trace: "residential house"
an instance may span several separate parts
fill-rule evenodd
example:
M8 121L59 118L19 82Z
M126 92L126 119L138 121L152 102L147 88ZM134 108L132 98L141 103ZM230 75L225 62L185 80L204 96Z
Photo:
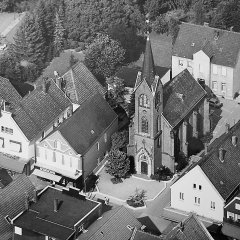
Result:
M111 145L111 135L117 131L118 125L117 116L103 97L99 94L96 94L81 105L73 114L71 118L61 124L60 127L37 143L37 148L35 168L33 173L43 178L65 185L69 182L73 183L76 186L80 187L83 178L85 179L89 174L96 171L103 162L101 162Z
M14 240L28 240L32 239L43 240L50 240L54 239L63 240L72 240L77 239L78 235L83 233L88 226L98 218L101 216L102 204L96 201L88 199L83 195L79 194L79 190L74 188L64 189L59 189L48 186L43 191L38 194L36 202L29 203L28 209L26 209L19 214L12 220L14 227Z
M87 230L78 237L78 240L98 240L102 239L107 240L127 240L131 239L131 237L135 228L140 229L142 225L124 206L119 206L121 207L116 207L106 212L98 219L85 230Z
M223 225L222 230L221 230L223 234L229 237L229 239L240 239L240 193L238 193L224 208L224 214Z
M13 233L13 229L12 222L13 218L14 218L27 208L27 201L35 201L36 193L35 189L33 185L26 175L21 174L15 179L10 183L2 189L0 189L0 240L8 240L12 239Z
M1 129L0 134L0 166L3 168L21 173L25 167L25 173L29 175L35 154L35 142L40 139L44 138L48 134L66 118L68 118L72 113L72 104L71 102L52 80L42 81L34 90L24 97L22 99L21 97L7 79L1 78L0 84L2 85L0 95L2 104L1 109L0 125Z
M73 111L75 111L77 107L97 93L100 93L104 98L106 93L106 89L102 86L81 60L81 55L79 58L79 53L71 53L67 52L60 55L60 57L54 59L50 65L44 70L42 75L39 79L45 78L49 78L54 80L61 89L65 92L66 96L70 99L73 104ZM72 58L76 58L76 61L72 61ZM70 57L74 55L75 57Z
M199 220L195 214L190 214L188 217L181 222L168 233L166 237L162 238L165 240L186 240L190 239L199 240L214 240L213 238L208 231L201 221Z
M180 73L182 71L187 68L196 80L200 79L204 80L207 86L209 86L216 95L229 99L233 99L235 97L235 93L240 90L240 83L239 79L240 75L240 60L239 56L240 46L240 33L209 27L207 23L202 26L188 23L181 23L179 32L174 45L172 56L172 71L173 77Z
M175 159L181 150L187 156L189 152L188 145L191 138L198 138L202 136L210 130L209 112L209 105L206 99L207 92L204 89L204 85L201 86L186 69L170 80L170 78L163 86L162 79L156 74L150 40L149 37L147 40L143 66L137 77L134 90L135 96L135 114L132 122L129 128L129 137L128 154L135 158L135 165L137 173L145 174L149 176L155 173L157 168L163 165L168 166L173 173L176 165Z
M239 189L240 180L239 167L239 160L240 150L239 146L240 132L240 121L230 129L228 124L225 133L210 144L208 151L200 160L193 164L191 166L171 187L171 208L174 209L186 212L194 212L198 215L215 222L222 223L224 216L224 208L236 193Z

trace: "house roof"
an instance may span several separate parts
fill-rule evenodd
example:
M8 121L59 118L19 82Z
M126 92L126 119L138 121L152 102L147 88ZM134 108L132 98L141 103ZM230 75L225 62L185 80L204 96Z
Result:
M177 37L173 49L173 55L190 59L193 59L193 54L201 50L202 50L211 58L211 62L215 64L230 67L235 67L237 62L240 48L240 34L232 31L228 31L210 27L208 26L197 25L188 23L182 23ZM207 45L204 43L208 42Z
M215 187L222 197L226 200L231 194L240 184L240 173L239 175L240 164L239 160L240 150L239 146L240 142L240 120L230 129L228 133L224 133L221 137L217 138L209 147L209 151L207 155L203 156L201 160L197 163ZM223 147L224 153L224 160L222 163L219 159L219 148ZM232 136L237 136L237 146L232 145Z
M195 214L190 214L186 219L181 222L168 233L165 240L205 240L210 239L208 240L213 240L213 239L209 233L206 228L197 217Z
M16 106L22 98L15 88L14 87L10 82L9 80L0 76L0 98L1 98L8 102L9 103L13 105L11 106Z
M65 139L77 153L84 154L88 150L118 116L115 113L111 108L106 101L101 95L97 93L88 100L83 104L75 111L71 117L61 124L59 128L57 129Z
M1 190L0 195L0 239L3 240L7 240L11 238L13 233L12 228L12 226L7 222L5 218L7 215L12 219L17 216L20 212L24 211L26 207L26 198L33 199L35 194L35 189L33 185L26 175L19 175L18 177Z
M153 235L149 233L141 231L142 230L135 230L133 233L133 235L131 239L132 240L147 240L145 239L150 240L159 240L159 239L163 240L163 238L159 236Z
M73 194L72 196L70 190L61 190L51 187L47 187L38 197L37 202L31 204L28 211L26 211L14 220L14 225L36 232L62 240L68 239L75 231L74 225L80 220L86 216L89 212L101 204L99 203L88 199L78 194ZM59 203L59 208L57 212L54 211L54 199L58 199Z
M115 240L128 240L131 238L132 234L134 227L138 229L142 226L140 222L123 206L119 207L117 207L104 213L101 219L97 220L92 224L88 228L86 233L82 233L78 238L80 240ZM131 230L127 227L128 225L133 228L132 230Z
M163 115L173 128L196 106L196 105L206 94L205 90L201 86L192 76L187 69L185 69L171 80L164 85L163 90L164 91L163 98L163 104L164 106Z
M86 66L82 62L78 62L70 69L66 72L63 75L63 79L65 80L66 84L66 90L65 90L67 94L73 103L80 104L80 105L94 95L94 94L99 93L103 96L105 95L106 91L106 90L97 80Z
M14 110L12 115L15 121L20 128L28 139L31 140L33 139L58 117L67 107L71 106L71 101L65 96L64 92L57 87L53 80L46 80L46 93L44 93L42 86L39 81L36 88L22 99Z

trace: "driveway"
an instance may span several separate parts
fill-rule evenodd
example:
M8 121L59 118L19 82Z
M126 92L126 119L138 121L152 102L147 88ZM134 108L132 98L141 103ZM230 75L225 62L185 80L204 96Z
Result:
M215 125L213 132L213 137L212 141L222 135L225 131L226 127L225 128L226 123L229 123L231 127L240 120L240 106L236 101L219 98L220 102L224 103L223 104L223 106L221 109L217 109L212 113L213 123Z
M132 177L125 179L124 178L122 183L114 184L111 181L112 176L105 172L105 168L103 168L99 174L99 178L98 187L100 193L117 198L121 200L126 200L132 195L135 193L136 189L142 190L146 190L146 196L147 200L151 200L155 198L160 192L164 190L165 186L165 182L157 182L157 181L141 179L141 178Z

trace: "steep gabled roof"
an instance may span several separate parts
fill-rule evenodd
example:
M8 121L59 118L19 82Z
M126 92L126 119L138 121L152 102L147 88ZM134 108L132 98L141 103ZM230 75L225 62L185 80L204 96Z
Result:
M80 240L129 240L131 237L135 226L138 229L142 226L140 222L123 206L119 207L117 207L103 214L101 219L97 220L87 228L88 232L84 233L83 233L77 238ZM132 227L132 230L127 227L127 226Z
M191 215L181 222L168 233L165 240L213 240L213 239L210 234L207 230L206 228L197 217L195 214L189 214Z
M2 190L0 192L0 239L3 240L9 240L12 236L13 232L12 225L11 225L7 222L5 218L7 215L12 219L15 217L26 208L26 202L27 196L31 201L35 196L35 189L33 185L26 175L20 175Z
M101 95L97 93L84 103L75 111L71 117L61 124L58 130L65 139L77 153L84 154L88 150L110 125L117 117L115 113L111 108L106 101Z
M163 88L164 93L163 96L163 104L164 106L163 115L173 128L179 123L179 122L183 120L186 116L196 105L206 94L205 90L201 87L199 83L194 79L187 69L186 69L180 73L176 76L170 81L165 84Z
M9 80L0 76L0 99L3 99L12 105L12 106L16 106L22 98L15 88L14 87L10 82Z
M20 101L18 105L13 111L13 117L15 121L20 128L28 139L29 140L33 139L46 128L49 124L53 123L56 118L68 107L71 106L71 102L52 80L46 80L46 93L43 92L42 85L40 84L31 92L27 95Z
M182 23L177 37L173 49L173 55L189 59L193 59L193 54L201 50L202 50L211 58L211 62L215 64L230 67L235 67L237 62L240 48L240 34L232 31L228 31L210 27L206 26L198 25L187 23ZM209 42L208 46L204 46L205 41Z

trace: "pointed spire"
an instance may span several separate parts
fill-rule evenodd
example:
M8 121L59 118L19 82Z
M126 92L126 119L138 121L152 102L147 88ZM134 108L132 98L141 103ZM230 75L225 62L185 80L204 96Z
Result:
M150 88L155 78L155 74L156 75L154 63L152 51L150 39L148 33L147 39L145 51L144 56L144 60L142 70L142 81L145 77L146 82L149 84Z

